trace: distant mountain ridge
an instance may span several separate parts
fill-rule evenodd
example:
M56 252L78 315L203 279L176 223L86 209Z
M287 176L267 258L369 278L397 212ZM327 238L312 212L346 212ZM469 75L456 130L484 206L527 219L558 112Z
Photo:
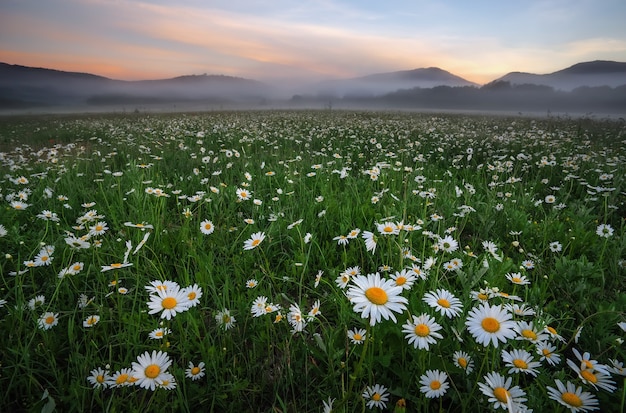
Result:
M548 74L537 74L522 72L511 72L498 79L490 83L499 82L508 82L514 85L531 84L548 86L558 90L570 91L576 88L585 86L592 87L604 86L613 87L621 86L626 84L626 63L622 62L595 60L597 61L585 62L579 63L564 69Z

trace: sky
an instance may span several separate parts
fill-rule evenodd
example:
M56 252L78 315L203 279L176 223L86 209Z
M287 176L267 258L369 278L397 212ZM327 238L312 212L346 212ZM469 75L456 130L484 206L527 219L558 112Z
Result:
M583 61L600 60L626 61L626 1L622 0L430 0L176 0L0 0L0 62L78 72L86 72L121 80L159 79L195 74L220 74L269 81L317 80L358 77L370 74L429 67L438 67L479 84L487 83L512 71L550 73Z

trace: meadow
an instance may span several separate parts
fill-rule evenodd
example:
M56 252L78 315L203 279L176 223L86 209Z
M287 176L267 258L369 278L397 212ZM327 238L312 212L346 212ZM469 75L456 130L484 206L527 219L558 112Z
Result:
M626 411L626 353L626 125L610 120L320 111L245 111L204 113L30 116L0 118L0 411L285 412L353 412Z

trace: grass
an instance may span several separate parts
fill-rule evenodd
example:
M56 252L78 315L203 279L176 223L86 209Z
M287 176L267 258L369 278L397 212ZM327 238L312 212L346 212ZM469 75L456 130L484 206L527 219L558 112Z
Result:
M583 410L625 411L624 350L626 295L625 181L626 133L623 123L588 119L544 119L379 113L266 111L160 115L119 115L4 118L0 124L1 213L0 354L0 411L197 411L320 412L331 400L334 411L475 412L506 408L505 388L519 409L567 411L566 402ZM502 340L487 344L468 328L480 306L498 312ZM163 351L171 365L159 364L159 376L141 386L140 355ZM450 318L423 300L425 294L446 290L461 302ZM427 397L420 383L428 369L442 372L440 397ZM377 303L386 317L377 322L354 307L360 284L367 304ZM532 361L541 363L530 372L514 372L502 357L517 350L517 368ZM150 300L161 310L170 304L164 296L175 296L178 311L168 318L165 311L150 312ZM559 401L557 380L583 390ZM159 297L145 287L163 281L176 282ZM388 282L381 292L370 285L375 273ZM265 237L255 248L243 249L257 232ZM500 386L487 383L487 374L505 377ZM125 373L139 380L109 382ZM550 364L539 350L549 343ZM190 304L188 296L195 285L198 301ZM347 333L359 330L365 339L351 339ZM386 308L397 293L398 308ZM363 237L371 231L376 249ZM170 332L153 340L158 328ZM252 195L242 201L238 188ZM357 266L361 276L346 274ZM202 233L208 220L213 232ZM264 302L255 317L255 303Z

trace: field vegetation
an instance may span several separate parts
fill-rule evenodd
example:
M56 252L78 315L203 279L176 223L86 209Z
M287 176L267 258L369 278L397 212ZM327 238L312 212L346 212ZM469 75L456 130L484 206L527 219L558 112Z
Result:
M625 410L626 266L626 128L623 122L586 119L528 118L321 111L243 112L5 117L0 124L0 411L311 412L331 411L460 412L498 411L621 411Z

